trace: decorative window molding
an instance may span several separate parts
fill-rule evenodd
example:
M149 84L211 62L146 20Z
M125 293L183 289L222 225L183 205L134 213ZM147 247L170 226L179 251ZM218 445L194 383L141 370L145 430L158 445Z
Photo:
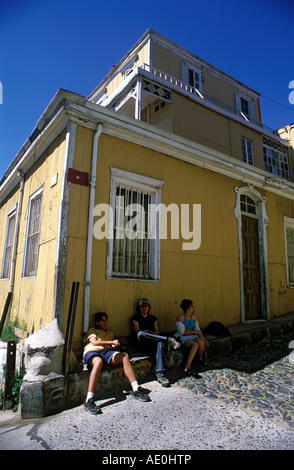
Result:
M254 102L250 97L239 92L235 92L235 101L236 109L244 119L249 123L251 119L255 120L256 119Z
M8 279L10 276L11 267L12 259L12 255L14 239L15 232L16 214L17 204L15 204L9 211L7 215L7 220L5 240L2 263L1 272L1 279Z
M261 302L261 307L263 319L270 319L269 299L268 276L267 245L266 228L268 224L268 219L265 206L266 200L258 191L254 189L252 185L247 186L235 187L236 197L236 204L234 210L234 214L237 220L238 226L238 240L239 262L240 286L240 299L241 323L245 322L245 312L243 270L243 257L242 234L242 214L256 218L258 218L259 255L260 259Z
M181 66L181 79L183 82L188 84L191 88L191 92L196 93L195 89L201 92L202 90L202 79L201 70L187 63L182 63Z
M150 204L160 205L162 181L111 167L110 206L112 210L109 214L108 231L107 277L112 278L158 280L160 272L160 261L159 214L150 210ZM131 221L135 215L137 221L135 230L136 236L131 238L129 228ZM135 214L127 212L130 207L135 210ZM133 226L131 232L135 233Z
M43 188L41 188L33 194L30 198L28 208L28 216L26 230L24 251L24 255L22 271L22 277L35 277L37 273L38 258L39 252L39 243L41 223L41 212L43 192Z
M284 226L285 251L286 265L286 271L287 287L294 288L294 219L289 218L284 216L283 218Z

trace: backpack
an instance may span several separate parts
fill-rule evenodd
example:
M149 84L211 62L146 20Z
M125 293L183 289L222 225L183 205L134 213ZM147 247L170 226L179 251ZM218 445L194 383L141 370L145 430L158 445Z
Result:
M224 326L221 322L215 321L214 321L210 323L203 332L203 335L222 336L231 336L230 330Z

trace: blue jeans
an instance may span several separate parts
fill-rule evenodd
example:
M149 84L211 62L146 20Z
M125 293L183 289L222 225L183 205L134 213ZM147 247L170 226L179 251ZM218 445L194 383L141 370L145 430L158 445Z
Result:
M137 335L138 340L143 349L147 352L152 353L156 352L156 360L155 373L157 378L164 375L165 369L165 350L164 352L165 347L164 343L168 344L167 343L168 338L163 336L156 335L143 331L139 331Z

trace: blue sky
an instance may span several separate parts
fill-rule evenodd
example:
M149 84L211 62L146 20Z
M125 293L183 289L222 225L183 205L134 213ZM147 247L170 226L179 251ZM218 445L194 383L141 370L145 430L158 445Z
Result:
M0 178L34 128L37 121L59 88L63 88L86 97L101 80L149 27L217 67L260 93L262 118L263 123L273 128L278 128L294 122L294 105L289 103L289 84L294 78L294 0L219 0L183 2L172 0L137 2L126 0L108 2L97 0L70 1L66 0L0 0L0 80L3 90L3 102L0 106Z

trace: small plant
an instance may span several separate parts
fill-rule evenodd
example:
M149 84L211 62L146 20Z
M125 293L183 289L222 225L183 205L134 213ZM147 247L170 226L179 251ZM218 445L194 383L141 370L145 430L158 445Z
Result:
M20 394L20 390L23 380L21 376L20 377L20 372L17 370L15 370L15 381L11 391L11 395L6 398L13 400L12 401L12 411L15 412L17 411L19 402Z
M18 328L22 330L26 330L27 326L25 322L24 321L20 322L19 321L17 317L14 321L10 321L6 323L3 329L0 339L1 341L6 342L14 340L14 341L19 342L19 338L14 334L14 327Z
M10 392L6 395L6 400L12 402L11 409L14 412L16 412L18 408L20 394L20 390L23 380L18 370L15 370L15 380ZM0 391L0 409L3 409L4 405L5 398L5 394L4 385L2 390L1 388ZM5 382L5 365L3 365L3 376Z

